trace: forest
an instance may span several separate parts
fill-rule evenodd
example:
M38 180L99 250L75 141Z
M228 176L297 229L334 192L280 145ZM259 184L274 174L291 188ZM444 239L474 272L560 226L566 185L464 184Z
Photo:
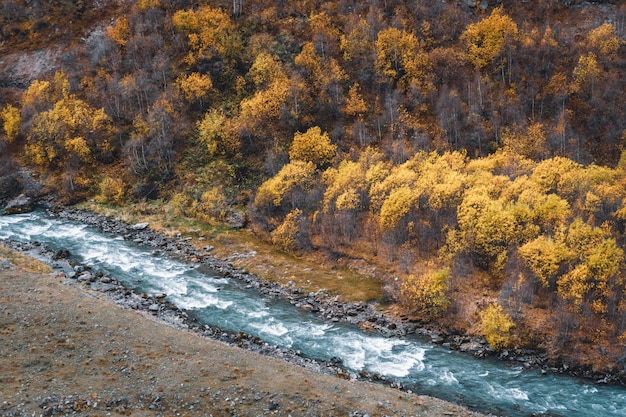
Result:
M419 1L389 0L279 1L99 0L68 1L2 0L0 16L0 172L23 166L67 205L92 199L101 204L122 206L151 199L170 206L177 215L217 224L238 213L247 216L249 229L286 252L363 258L386 267L385 287L390 295L418 320L462 332L480 331L495 349L523 347L563 352L610 366L624 368L626 335L626 152L626 6L619 1ZM47 50L49 68L33 76L17 76L9 70L20 56L31 56Z

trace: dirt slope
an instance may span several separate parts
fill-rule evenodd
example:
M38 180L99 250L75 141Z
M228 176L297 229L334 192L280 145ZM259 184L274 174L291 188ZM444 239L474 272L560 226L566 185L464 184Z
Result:
M85 292L59 275L27 272L10 263L0 251L0 416L58 415L113 416L119 415L148 416L255 416L259 415L326 416L354 415L479 416L460 407L427 397L409 394L371 383L350 381L311 372L298 366L228 346L161 323L144 314L120 308L102 294Z

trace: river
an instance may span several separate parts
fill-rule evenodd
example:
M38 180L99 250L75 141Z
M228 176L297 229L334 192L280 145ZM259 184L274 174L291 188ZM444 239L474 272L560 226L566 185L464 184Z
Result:
M313 313L298 309L285 300L265 296L238 280L224 278L209 270L165 256L155 256L150 250L116 236L101 233L95 228L72 221L53 218L42 212L0 217L0 239L13 239L21 241L38 241L55 249L67 249L77 261L109 274L129 288L150 294L165 293L170 301L203 323L231 331L241 331L281 347L301 352L305 357L328 360L338 356L349 371L376 373L397 381L412 391L459 403L483 412L511 416L547 415L552 416L626 416L626 388L597 384L592 381L552 374L544 375L540 372L511 366L496 360L477 359L467 354L446 349L415 337L389 338L342 323L330 322Z

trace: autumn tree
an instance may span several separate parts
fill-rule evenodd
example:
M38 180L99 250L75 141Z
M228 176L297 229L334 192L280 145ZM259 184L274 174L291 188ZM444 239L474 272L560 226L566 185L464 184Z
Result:
M555 239L550 236L542 235L531 241L530 241L519 247L519 253L544 287L554 286L563 262L571 258L571 254L565 243L560 239Z
M289 156L292 161L298 161L311 162L320 167L329 164L335 156L337 152L337 146L331 143L330 138L326 132L322 132L320 127L315 126L302 133L298 132L294 135L294 139L289 151Z
M501 134L503 146L509 149L510 151L521 155L532 160L538 160L545 159L549 153L549 151L546 131L542 123L532 123L525 129L520 127L514 128L505 127Z
M197 122L198 134L198 138L205 146L210 156L223 155L235 155L239 150L240 145L238 134L232 122L223 112L216 109L212 109L207 112L202 120Z
M353 127L346 130L352 131L353 136L357 137L360 145L365 145L367 132L366 130L364 116L368 110L367 105L360 92L360 87L358 83L356 83L350 88L343 112L350 118L354 119Z
M176 29L186 34L190 51L185 61L190 65L195 65L201 60L210 60L214 58L229 59L234 59L241 53L242 43L240 34L230 16L222 9L203 6L195 10L179 10L173 16L172 21Z
M419 152L407 162L393 168L383 180L375 183L370 187L371 210L377 212L382 230L395 234L397 242L401 243L410 238L420 238L420 249L428 249L431 243L440 240L440 233L446 220L456 216L456 209L461 200L465 186L466 176L463 171L465 164L465 155L456 152L443 154Z
M538 186L540 191L547 194L554 193L568 200L575 200L580 188L583 169L582 165L568 158L558 157L554 157L541 162L534 167L530 179Z
M273 177L266 181L258 188L254 203L256 207L268 213L272 213L278 208L283 208L289 211L298 208L304 208L304 204L308 193L314 188L316 179L315 173L316 169L315 165L311 162L307 162L298 160L294 160L285 166Z
M353 66L362 70L357 73L360 80L368 83L374 72L370 70L373 66L373 61L375 41L373 29L365 18L359 17L357 21L350 26L344 33L340 35L340 48L343 54L343 58Z
M489 16L476 23L469 24L461 36L461 40L467 45L467 58L478 70L482 70L487 67L494 65L494 69L502 73L502 80L504 83L504 75L511 63L511 50L513 43L518 37L518 28L516 23L508 16L504 12L502 8L495 8Z
M624 251L618 247L616 241L608 235L607 231L587 225L581 219L577 219L569 226L565 239L565 243L572 252L574 263L569 266L569 270L557 280L559 294L573 302L574 307L579 308L585 300L589 302L593 311L600 314L606 314L608 310L608 300L612 293L613 287L622 288L622 280L620 273L624 260Z
M282 223L275 229L271 233L271 239L273 244L279 247L284 251L289 252L304 248L308 246L304 224L304 217L302 211L296 208L288 213Z
M110 145L111 133L110 118L105 114L103 109L94 109L85 102L74 97L68 97L57 102L52 109L39 114L35 119L28 133L27 142L27 150L33 161L38 165L49 168L59 167L64 161L76 159L86 163L91 161L93 157L107 151Z
M21 100L21 114L24 121L30 121L36 114L49 109L54 102L52 95L51 83L49 81L41 80L34 80L29 86L22 95Z
M605 23L589 32L586 44L595 55L607 59L613 59L617 54L620 44L615 28L612 23Z
M239 121L242 133L249 136L272 136L272 132L275 132L277 122L281 120L282 112L289 93L289 83L281 61L277 56L262 52L255 59L249 71L248 75L255 87L255 93L250 97L245 99L240 102L241 111Z
M568 227L560 229L554 236L542 235L520 247L519 253L530 269L537 277L542 285L555 291L572 306L573 310L579 312L585 306L589 307L595 314L606 315L609 311L610 300L621 290L623 283L620 273L623 267L624 252L606 230L588 225L578 217Z
M521 230L514 212L506 202L499 199L492 198L487 194L476 189L467 191L462 202L458 208L458 230L449 232L448 243L453 252L467 253L475 264L483 269L490 270L498 277L503 272L509 257L509 248L514 244L519 243Z
M204 107L204 103L212 89L213 85L210 75L206 74L201 74L193 71L190 75L181 75L177 78L176 83L178 87L182 92L185 99L191 102L197 102L201 108Z
M389 28L379 32L376 42L376 67L377 71L386 81L395 82L401 79L407 73L407 64L412 60L419 46L417 39L415 35L395 28Z
M366 148L359 156L357 161L346 159L341 162L337 168L330 167L323 173L322 180L326 188L322 201L323 207L321 215L323 233L327 236L330 243L340 242L349 243L361 233L359 221L361 214L367 210L369 203L368 193L370 185L379 178L375 171L383 170L382 154L372 149Z
M393 85L399 84L403 91L410 95L418 101L422 101L434 88L433 83L432 66L427 55L422 50L415 34L394 28L389 28L379 32L376 42L376 71L383 80Z
M0 113L0 119L3 123L3 130L6 138L9 143L14 142L18 135L20 131L21 123L21 115L18 109L10 104L8 104Z
M600 76L601 70L597 61L597 56L592 52L589 53L580 57L576 66L573 72L573 81L572 88L574 92L587 93L593 95L594 87L599 76Z
M504 312L502 306L493 302L484 310L480 312L481 324L482 331L488 343L493 349L498 350L511 346L512 342L512 338L511 331L514 326L514 322L508 313Z
M145 116L139 115L135 118L130 140L126 143L125 153L133 173L139 177L146 189L137 189L138 196L142 198L156 195L157 184L168 178L172 173L174 162L176 140L179 136L181 127L180 116L172 104L165 98L161 98L152 105Z
M227 210L227 201L223 191L220 187L211 187L211 188L203 192L194 209L195 217L209 223L219 222L224 220Z
M320 55L317 51L313 42L306 42L303 46L301 52L295 57L294 62L301 71L305 79L309 79L310 87L316 96L316 100L319 107L318 111L325 109L331 113L336 115L343 97L343 84L348 78L346 73L338 61L333 57L327 57Z
M450 303L447 294L450 271L448 268L443 268L437 269L430 267L422 273L409 275L401 284L400 293L400 298L405 306L410 310L422 316L427 320L431 320L440 317L446 310Z
M113 132L110 118L105 114L103 109L94 109L83 101L70 95L56 103L52 109L41 113L36 116L28 132L27 137L26 151L32 162L44 169L55 170L64 167L67 190L72 192L87 185L87 178L78 173L83 169L89 168L93 161L99 159L103 161L108 160L107 154L111 152L111 137Z
M128 42L131 36L131 32L130 25L128 20L125 16L121 16L114 20L112 25L107 27L107 35L120 47L124 47Z

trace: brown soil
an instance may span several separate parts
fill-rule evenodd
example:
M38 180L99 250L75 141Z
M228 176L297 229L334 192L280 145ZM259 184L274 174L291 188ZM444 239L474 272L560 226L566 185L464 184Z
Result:
M435 399L361 381L349 381L309 371L295 365L242 350L164 324L145 314L120 308L101 293L89 293L57 274L27 272L6 261L0 252L0 416L60 415L113 416L119 415L148 416L249 416L266 415L319 416L348 415L480 416L458 406Z

